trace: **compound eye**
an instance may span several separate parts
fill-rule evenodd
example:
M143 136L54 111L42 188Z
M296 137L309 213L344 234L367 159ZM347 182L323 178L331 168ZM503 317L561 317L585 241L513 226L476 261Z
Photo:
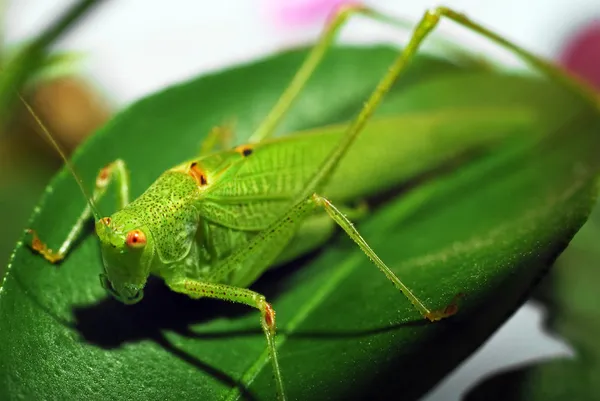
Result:
M147 241L146 236L144 232L136 229L131 231L127 233L126 240L126 245L131 248L141 248L145 246Z

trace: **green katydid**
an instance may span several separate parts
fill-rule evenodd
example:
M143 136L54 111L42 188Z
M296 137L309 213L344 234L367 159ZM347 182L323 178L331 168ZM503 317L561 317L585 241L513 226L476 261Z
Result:
M388 160L381 160L381 164L360 165L365 153L383 154L393 137L383 135L367 137L359 135L386 93L403 72L424 39L435 27L442 16L449 18L508 48L550 76L596 102L594 94L550 64L532 55L452 10L440 8L427 12L416 28L407 46L378 85L360 113L343 135L327 133L273 139L274 130L322 58L344 22L353 14L362 14L380 21L397 24L395 19L360 6L350 6L340 9L278 102L247 144L219 152L209 143L198 157L184 162L165 172L146 192L133 202L129 203L129 177L124 161L117 160L101 170L89 203L57 252L50 251L33 230L32 248L51 262L58 262L66 256L89 218L93 216L96 221L96 232L100 239L105 270L101 277L102 285L118 299L126 303L136 303L143 297L143 288L150 273L162 277L170 288L195 298L208 297L242 303L259 309L273 368L278 397L285 399L284 384L278 362L275 341L275 311L262 295L247 289L264 271L284 257L291 258L322 244L337 224L348 234L383 273L413 304L424 317L433 321L452 315L458 310L454 299L439 309L430 309L404 285L376 254L353 226L346 214L356 215L362 212L347 205L376 191L381 184L367 178L386 172ZM118 183L121 210L109 217L102 217L95 206L113 179ZM295 251L282 253L299 232L314 240L305 244L293 244ZM500 113L486 117L495 121L507 116ZM214 136L223 136L223 130L216 130ZM392 174L387 176L391 184L396 179ZM361 173L351 166L361 166Z

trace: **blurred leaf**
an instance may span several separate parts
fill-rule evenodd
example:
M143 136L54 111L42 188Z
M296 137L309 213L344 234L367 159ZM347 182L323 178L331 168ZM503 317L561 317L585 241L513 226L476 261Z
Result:
M480 345L523 302L534 282L553 262L586 219L597 197L600 116L574 95L543 81L470 70L458 70L443 62L420 57L389 98L380 113L406 114L474 107L518 108L533 115L531 131L508 123L505 133L518 138L455 169L443 169L402 197L379 207L358 227L380 255L429 306L441 307L460 290L468 295L457 317L433 325L423 321L411 306L348 239L341 235L321 252L266 274L252 287L268 296L278 313L279 345L283 376L291 399L370 399L391 394L414 400ZM244 307L207 300L194 301L166 290L160 282L151 282L142 303L128 307L108 298L96 280L102 268L97 241L90 234L57 270L22 246L18 246L0 293L0 399L104 399L109 393L111 399L216 399L239 394L248 399L272 399L275 391L256 312ZM194 154L203 136L214 126L235 118L238 138L244 138L257 126L287 83L305 53L296 51L178 85L141 101L119 115L79 150L74 159L84 181L91 184L99 167L121 156L131 168L133 195L139 195L163 170ZM284 124L286 132L347 120L354 115L396 53L388 48L335 48L309 84ZM85 204L65 169L55 177L31 223L52 246L61 241ZM411 135L398 126L398 142L389 146L402 147ZM436 132L422 152L436 148ZM405 169L405 160L401 159L389 169ZM103 211L113 204L103 201Z
M6 124L9 119L12 105L16 98L16 94L28 81L31 77L39 73L42 68L57 65L54 56L48 56L48 49L55 41L76 23L80 21L94 6L101 2L101 0L80 0L72 5L62 16L55 21L41 34L34 40L25 46L15 55L11 58L3 61L4 65L0 71L0 135L2 135Z
M79 62L84 58L83 54L75 52L53 52L43 59L39 68L30 77L27 82L28 86L39 84L67 76L71 76L77 73L79 69Z

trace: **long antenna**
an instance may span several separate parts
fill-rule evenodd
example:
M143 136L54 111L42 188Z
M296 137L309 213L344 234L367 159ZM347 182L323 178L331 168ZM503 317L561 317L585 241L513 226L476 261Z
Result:
M82 193L88 202L95 219L98 220L102 217L92 199L88 194L84 187L83 183L77 174L72 164L68 159L62 149L30 105L22 96L20 93L18 95L21 101L41 128L46 138L54 147L62 159L73 176Z

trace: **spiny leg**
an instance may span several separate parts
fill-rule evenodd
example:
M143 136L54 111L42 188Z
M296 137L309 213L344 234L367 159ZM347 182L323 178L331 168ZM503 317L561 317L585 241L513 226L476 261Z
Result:
M278 400L286 400L283 383L277 355L277 350L275 344L275 333L276 329L275 312L264 296L256 292L247 289L221 284L217 284L188 279L182 281L169 286L175 291L183 293L195 298L204 297L212 298L244 304L258 309L261 313L261 326L265 336L276 383Z
M378 21L394 25L406 30L410 29L411 24L398 18L379 13L376 11L359 4L350 4L339 7L333 18L322 33L317 43L311 50L289 85L279 99L276 104L258 128L252 135L249 140L250 143L257 143L272 136L277 126L291 106L293 102L306 84L332 44L340 30L351 16L360 14Z
M401 281L377 255L363 238L353 225L351 221L342 213L327 199L317 194L312 194L312 200L316 206L323 207L328 214L348 235L386 276L410 301L421 314L430 321L436 321L455 314L458 309L457 304L458 299L462 294L456 295L449 305L442 309L436 310L431 310L425 306L421 300L413 294L411 290Z
M97 177L94 191L92 195L92 201L96 205L106 192L107 187L114 178L117 178L118 188L118 207L123 209L129 202L129 175L125 163L120 158L101 169ZM48 261L52 263L57 263L61 261L69 251L77 237L79 236L85 224L92 215L93 212L89 203L88 203L57 252L50 249L39 238L36 232L31 229L26 230L32 237L31 248L43 256Z

